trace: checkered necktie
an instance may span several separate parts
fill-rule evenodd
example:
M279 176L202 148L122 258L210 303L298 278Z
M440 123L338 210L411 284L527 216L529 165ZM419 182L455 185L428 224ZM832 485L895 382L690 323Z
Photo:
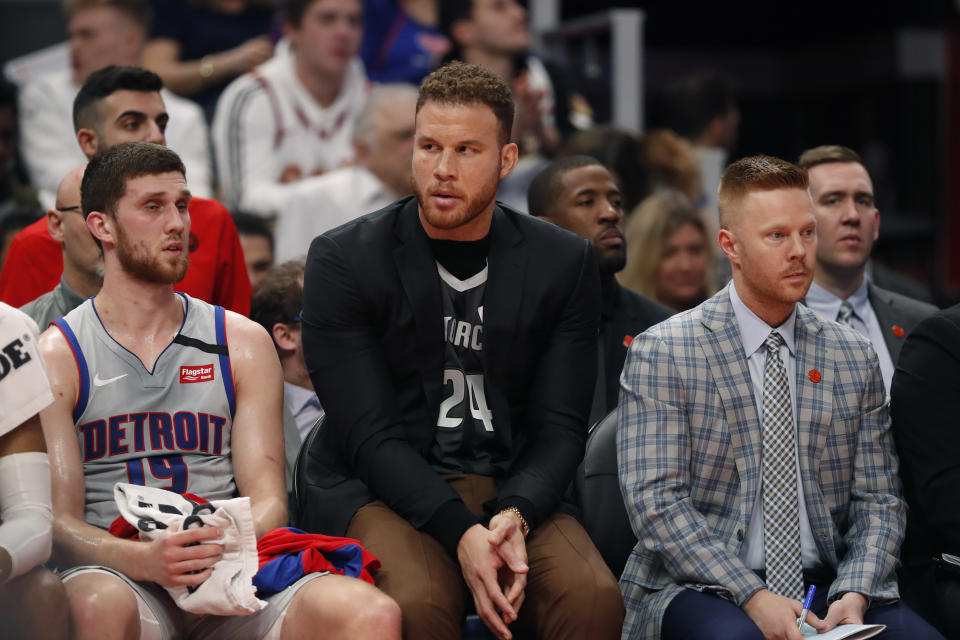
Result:
M846 300L844 300L841 305L837 315L836 321L839 323L847 326L853 328L853 323L852 319L853 315L853 308L850 302Z
M768 351L764 372L762 415L763 434L762 443L762 477L765 561L767 588L774 593L796 599L802 598L803 585L796 464L796 448L789 387L786 370L779 350L784 341L779 333L771 332L764 344Z

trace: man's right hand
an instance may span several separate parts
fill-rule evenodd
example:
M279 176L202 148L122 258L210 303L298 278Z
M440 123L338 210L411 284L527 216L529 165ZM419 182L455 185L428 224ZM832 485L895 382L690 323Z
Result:
M759 628L767 640L802 640L803 637L798 628L797 620L802 612L803 606L800 601L774 594L765 588L754 593L743 605L743 610L754 622ZM813 612L807 612L806 623L820 631L823 623Z
M506 640L513 637L506 624L517 619L517 613L501 589L498 579L498 572L506 563L498 552L498 548L490 543L490 531L482 525L478 524L469 528L463 535L458 543L457 554L465 581L473 596L476 611L487 627L499 637ZM526 573L526 564L511 569L518 573Z
M197 586L210 577L213 565L223 556L223 545L209 542L222 536L220 527L206 526L184 531L168 529L155 539L144 545L141 561L142 574L138 579L155 582L165 587L186 586Z

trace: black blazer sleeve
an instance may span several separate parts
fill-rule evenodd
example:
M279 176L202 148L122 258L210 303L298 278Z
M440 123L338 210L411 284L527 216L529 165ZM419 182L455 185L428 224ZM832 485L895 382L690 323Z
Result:
M891 396L892 427L901 463L901 470L908 502L916 517L922 520L933 552L960 553L960 421L960 307L954 307L930 317L917 326L904 343L892 383Z
M543 349L538 353L526 353L527 357L538 358L528 395L525 424L513 426L515 431L522 429L528 434L524 449L500 488L499 507L517 506L527 518L532 527L545 520L555 509L573 478L576 469L583 457L586 435L586 425L596 378L597 336L600 313L600 289L598 268L592 251L587 243L577 239L581 247L579 261L573 262L571 271L557 278L558 282L569 283L565 302Z
M311 245L306 268L302 315L304 353L313 383L324 407L339 456L351 474L363 481L372 493L415 527L422 528L439 540L455 556L456 545L463 532L478 521L469 511L459 497L408 442L398 406L398 396L375 325L375 306L365 299L342 248L333 237L319 236ZM382 260L383 256L366 256L372 260Z

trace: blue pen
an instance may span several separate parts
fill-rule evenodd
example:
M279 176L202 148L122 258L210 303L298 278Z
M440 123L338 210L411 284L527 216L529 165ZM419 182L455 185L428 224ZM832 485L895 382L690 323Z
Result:
M798 621L798 629L802 629L806 616L809 612L816 589L815 585L811 585L806 595L800 617Z

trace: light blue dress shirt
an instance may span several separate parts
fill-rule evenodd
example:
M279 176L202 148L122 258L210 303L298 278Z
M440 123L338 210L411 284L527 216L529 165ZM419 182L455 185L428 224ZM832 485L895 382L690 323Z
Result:
M763 343L774 328L785 339L780 348L780 356L786 367L790 393L795 439L797 434L795 331L796 308L778 328L771 327L746 306L739 297L732 281L729 286L729 291L732 307L740 329L741 338L749 368L758 417L762 420L763 387L767 350ZM754 499L747 530L740 556L746 565L753 570L765 570L765 560L762 491L762 477L760 489ZM798 453L794 465L796 465L802 562L805 569L817 567L822 564L811 529L805 503L800 472Z

